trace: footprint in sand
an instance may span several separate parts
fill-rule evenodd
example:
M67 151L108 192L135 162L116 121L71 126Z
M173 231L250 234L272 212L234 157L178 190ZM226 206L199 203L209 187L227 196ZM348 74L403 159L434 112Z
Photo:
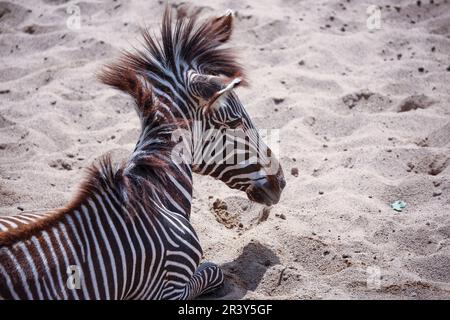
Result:
M245 198L237 197L229 197L224 200L217 198L212 204L211 210L215 216L217 221L229 229L233 229L239 232L246 231L267 220L270 214L270 208L255 204Z
M434 100L423 94L419 94L421 95L413 95L401 101L398 107L397 113L398 112L406 112L419 109L425 109L429 107L434 104Z
M373 113L385 111L393 101L390 98L366 89L365 89L343 96L341 100L345 106L352 110Z

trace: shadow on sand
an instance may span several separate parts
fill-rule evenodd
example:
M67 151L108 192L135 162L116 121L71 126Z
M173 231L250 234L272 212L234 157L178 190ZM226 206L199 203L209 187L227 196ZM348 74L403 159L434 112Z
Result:
M274 252L258 242L252 241L245 246L241 254L233 261L225 263L220 266L224 273L225 277L225 281L223 287L214 292L202 296L198 299L241 299L248 291L252 291L257 288L263 277L269 267L281 263Z

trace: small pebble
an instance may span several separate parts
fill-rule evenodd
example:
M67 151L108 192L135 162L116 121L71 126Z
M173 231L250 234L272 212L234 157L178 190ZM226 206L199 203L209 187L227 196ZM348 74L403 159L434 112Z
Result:
M284 102L285 99L283 98L272 98L273 102L277 105L283 102Z
M291 173L294 177L298 177L299 173L299 172L298 168L294 167L291 169Z
M270 212L270 207L264 207L261 212L258 220L258 223L266 221L268 219Z

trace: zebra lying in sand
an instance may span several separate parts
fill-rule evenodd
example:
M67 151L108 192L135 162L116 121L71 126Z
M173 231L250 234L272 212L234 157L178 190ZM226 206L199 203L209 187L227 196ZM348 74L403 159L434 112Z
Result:
M44 214L26 213L0 218L0 299L191 299L220 286L224 277L218 266L212 263L201 263L202 251L198 238L189 221L192 196L192 172L210 175L225 182L230 187L245 191L250 199L268 205L277 203L285 184L282 171L277 160L260 138L252 122L233 90L237 86L245 83L242 70L229 50L220 46L230 38L233 16L229 14L197 23L197 16L177 18L174 29L170 10L166 9L163 20L161 44L145 32L146 50L125 54L118 62L107 67L100 77L102 82L128 93L133 97L141 124L141 133L135 149L128 160L120 165L113 165L109 157L103 157L99 164L88 167L88 175L74 199L64 207ZM208 161L193 161L212 147L212 139L203 139L198 144L193 136L208 132L213 128L239 130L246 140L245 149L222 147L226 157L246 154L244 162L217 161L216 157L210 157ZM173 152L178 144L173 138L174 131L181 130L188 133L193 141L183 144L186 155L174 161Z

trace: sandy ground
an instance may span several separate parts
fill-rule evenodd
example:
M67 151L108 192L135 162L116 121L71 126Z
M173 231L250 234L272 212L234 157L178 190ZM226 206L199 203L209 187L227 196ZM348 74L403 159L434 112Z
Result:
M219 0L195 3L206 15L219 14L229 8L235 10L236 21L232 44L237 47L248 72L251 86L238 92L258 127L280 129L280 158L286 174L287 186L279 204L273 207L264 222L261 206L252 204L241 194L210 178L196 176L192 220L202 242L207 259L222 264L227 276L226 286L212 297L220 298L319 299L450 298L450 4L446 1L381 1L381 29L370 32L366 24L368 1ZM117 56L120 49L139 44L137 30L142 24L153 28L158 25L164 5L156 1L14 1L0 1L0 213L7 215L26 210L57 207L69 200L82 176L84 168L105 152L111 152L118 161L128 156L137 138L138 123L129 98L96 82L94 74L106 62ZM67 8L77 4L81 15L80 30L67 28ZM389 208L394 200L404 200L408 205L401 213Z

